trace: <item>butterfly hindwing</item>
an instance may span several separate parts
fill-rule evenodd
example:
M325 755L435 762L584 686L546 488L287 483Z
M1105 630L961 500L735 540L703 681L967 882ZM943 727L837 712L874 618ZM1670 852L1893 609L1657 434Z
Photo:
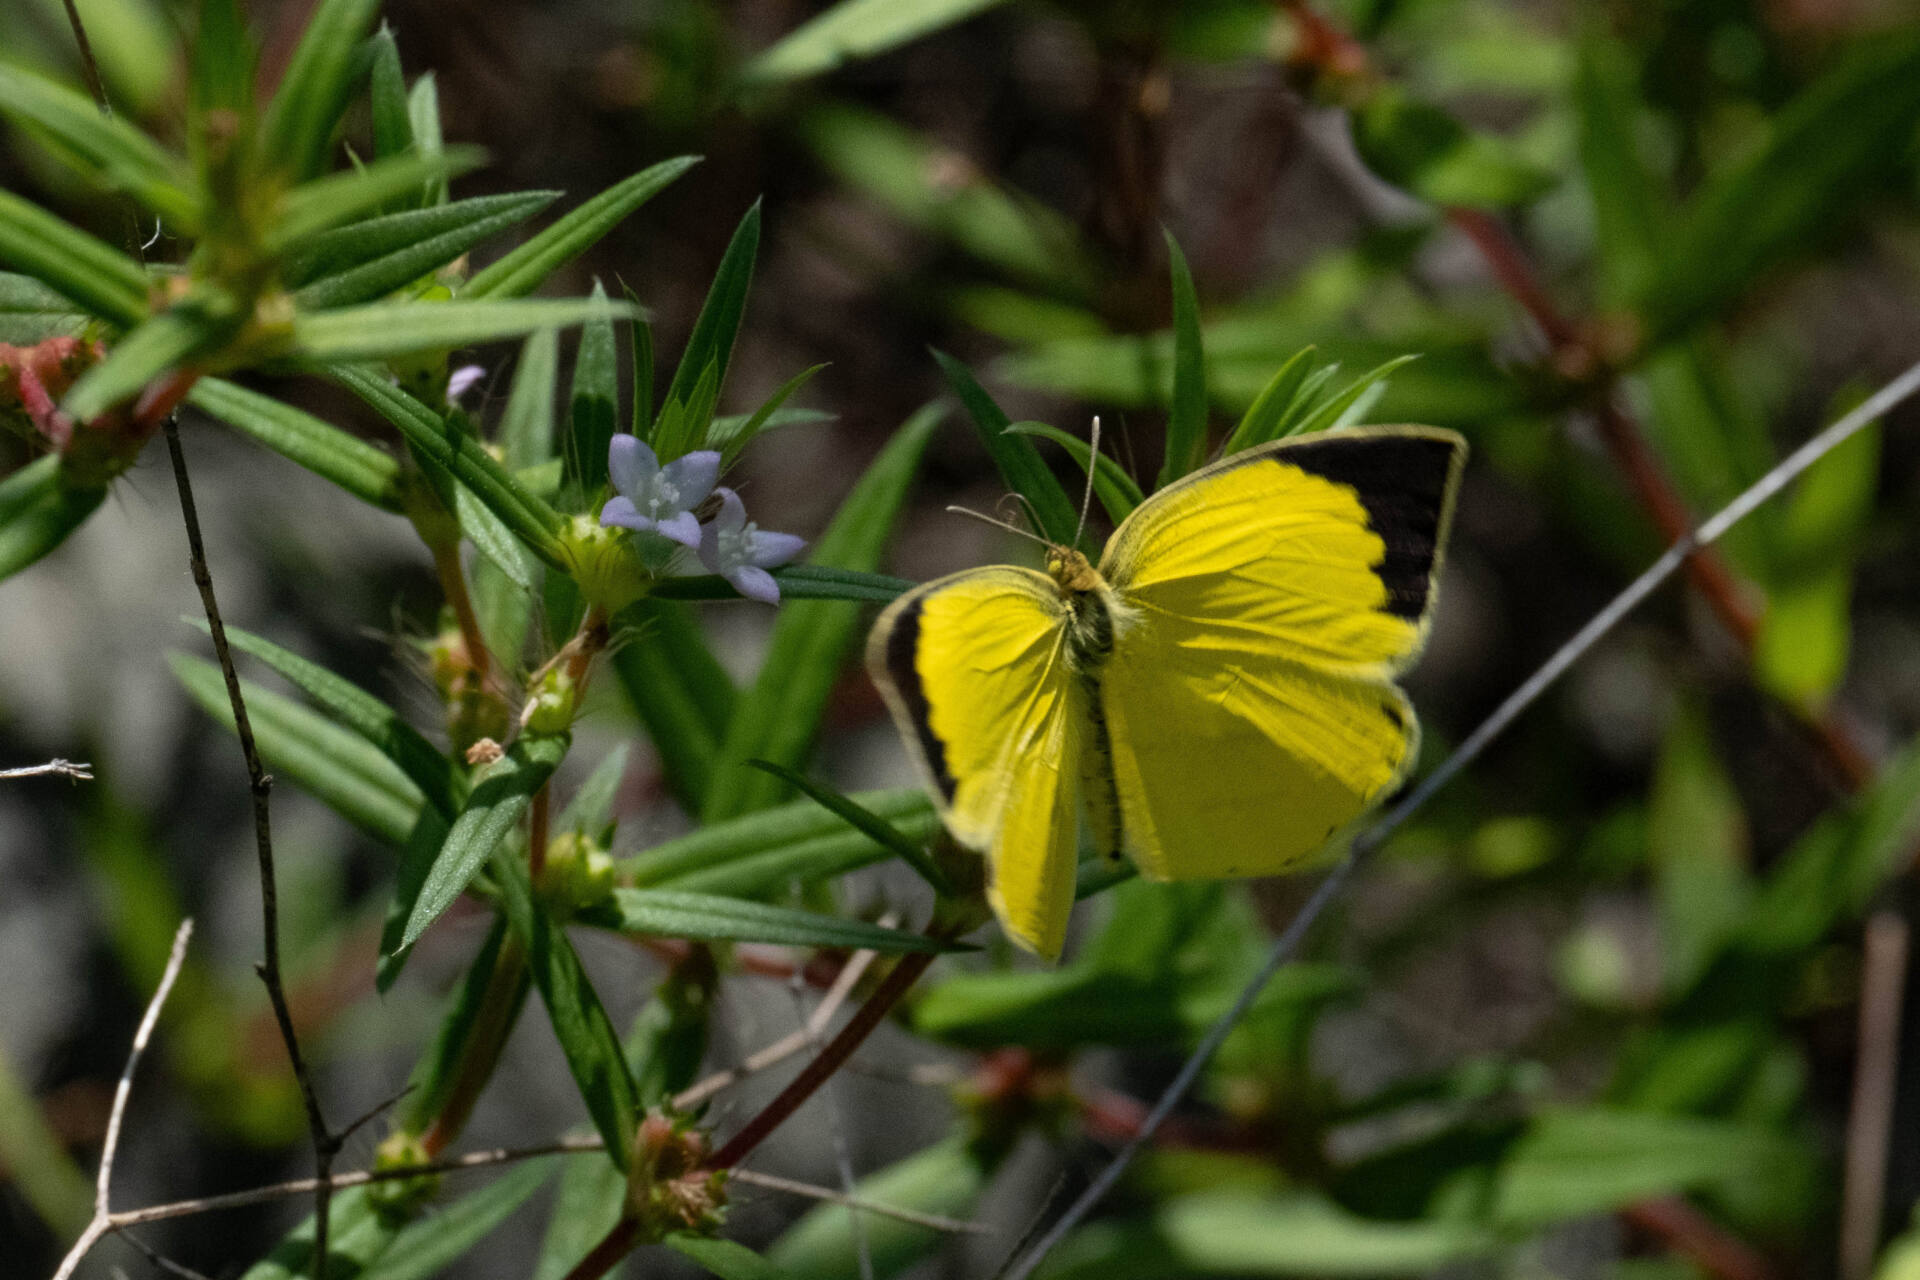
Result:
M1086 717L1086 691L1065 660L1066 610L1049 578L1030 570L999 567L967 571L930 583L898 599L882 614L869 640L868 665L941 808L946 825L959 842L986 855L991 873L989 898L1010 934L1044 956L1058 955L1071 906L1075 859L1077 781Z
M1170 879L1272 874L1308 855L1394 784L1410 763L1418 738L1411 707L1389 680L1420 649L1432 603L1431 583L1465 446L1451 433L1419 428L1388 428L1311 437L1250 450L1203 470L1149 499L1117 530L1100 567L1125 608L1125 624L1099 680L1126 848L1147 876Z

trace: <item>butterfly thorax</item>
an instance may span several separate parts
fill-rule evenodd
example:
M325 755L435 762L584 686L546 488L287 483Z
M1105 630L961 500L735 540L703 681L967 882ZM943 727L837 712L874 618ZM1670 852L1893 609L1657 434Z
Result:
M1083 672L1092 672L1104 663L1112 651L1120 609L1118 597L1095 567L1077 549L1056 546L1050 547L1046 559L1046 568L1069 612L1068 645L1073 666Z

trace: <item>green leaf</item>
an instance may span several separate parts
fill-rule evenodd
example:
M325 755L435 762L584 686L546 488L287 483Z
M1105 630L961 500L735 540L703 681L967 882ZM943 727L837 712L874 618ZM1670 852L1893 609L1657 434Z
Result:
M609 188L557 220L554 224L471 277L462 293L469 298L506 298L528 295L558 268L580 255L626 217L697 163L698 157L679 157L655 165Z
M1151 1276L1360 1277L1430 1274L1500 1250L1502 1237L1471 1221L1376 1221L1359 1217L1308 1191L1265 1193L1250 1189L1223 1188L1167 1200L1140 1220L1115 1220L1080 1229L1057 1249L1041 1273L1049 1280L1144 1280Z
M436 81L430 71L418 78L408 96L408 114L416 148L423 155L431 156L440 154L444 149ZM422 208L445 204L448 198L448 185L443 178L429 183L418 199Z
M623 861L621 874L639 888L656 887L748 897L804 881L826 877L885 860L892 853L811 800L801 800L721 823L712 824ZM940 823L931 803L918 787L853 794L852 799L896 827L910 840L931 840Z
M553 822L552 831L559 832L578 830L597 832L607 825L620 784L625 775L629 754L629 747L623 742L616 745L594 768L587 779L578 787Z
M707 447L721 451L723 468L731 464L754 438L772 422L784 403L827 365L823 363L809 367L786 381L752 414L740 419L715 419L711 425L705 442Z
M1592 1107L1538 1115L1503 1160L1491 1213L1494 1221L1509 1228L1532 1229L1561 1220L1610 1212L1646 1198L1705 1190L1719 1192L1741 1183L1766 1183L1785 1196L1797 1188L1810 1199L1815 1192L1810 1152L1793 1140L1766 1129L1698 1118Z
M1090 293L1104 276L1072 221L1046 205L995 183L967 156L912 131L880 112L839 103L813 107L798 120L801 133L821 164L847 185L879 202L898 219L939 242L949 242L1000 271L1035 286L1074 297Z
M1768 602L1753 656L1761 685L1790 703L1817 708L1829 699L1844 676L1850 644L1853 571L1873 508L1879 477L1879 425L1874 423L1826 454L1796 482L1795 489L1772 528L1777 566L1769 584Z
M618 363L611 312L594 316L585 322L575 360L570 398L570 430L567 450L568 476L585 496L597 495L608 482L608 456L616 422L618 390ZM602 304L608 297L597 279L591 297Z
M251 118L257 56L236 0L204 0L196 6L198 19L187 67L190 78L187 118L188 150L196 176L205 176L212 167L212 149L230 144L232 122ZM142 51L151 59L153 45ZM217 131L223 135L217 140L210 135Z
M849 1208L821 1203L807 1212L775 1241L767 1252L768 1259L797 1280L840 1280L858 1273L860 1248L864 1244L877 1276L895 1276L925 1257L946 1238L938 1230L872 1214L862 1214L857 1236ZM994 1161L962 1136L950 1136L859 1180L852 1193L864 1201L966 1220L974 1215L994 1169Z
M533 332L523 344L508 401L500 421L499 438L505 467L514 472L543 463L552 457L554 436L554 400L558 371L558 339L556 330L546 329Z
M489 1236L541 1187L555 1171L560 1158L551 1156L529 1160L503 1174L489 1185L458 1200L425 1219L408 1224L355 1280L430 1280Z
M1590 23L1579 42L1573 103L1578 113L1580 160L1595 218L1595 238L1604 302L1619 307L1642 291L1656 275L1673 222L1673 209L1654 182L1652 170L1641 154L1640 138L1645 110L1632 57L1623 44L1606 36L1600 23Z
M721 1280L790 1280L782 1270L744 1245L723 1238L679 1232L666 1235L660 1243L690 1259Z
M68 391L61 404L61 409L83 423L130 399L167 371L189 364L194 356L204 353L226 340L236 328L234 317L205 308L190 298L158 313L131 330L109 349L106 359L88 369Z
M1468 129L1453 116L1394 85L1382 85L1354 112L1352 117L1354 146L1371 169L1385 180L1435 204L1495 208L1529 203L1557 185L1556 176L1526 161L1501 140Z
M762 208L757 200L740 222L722 258L666 394L665 406L680 405L687 414L674 438L668 440L657 427L653 447L663 463L701 446L710 422L712 399L708 400L706 413L695 418L693 412L703 380L711 380L711 397L717 398L725 379L750 288L759 241Z
M546 1005L554 1031L589 1112L613 1162L625 1170L629 1161L639 1110L637 1091L615 1029L564 930L536 903L524 858L504 848L492 860L512 930L527 948L529 969Z
M707 822L733 817L785 799L786 787L778 778L739 767L749 758L763 758L791 768L801 764L811 746L842 665L857 637L861 617L843 603L810 600L789 603L781 609L758 677L729 720L703 812ZM921 457L945 410L936 404L919 410L904 424L858 482L815 547L810 559L836 568L865 572L877 568L915 477Z
M909 839L885 820L838 791L810 779L800 772L768 761L755 759L747 762L780 778L843 819L850 825L884 846L905 862L938 894L946 896L953 894L952 887L924 847Z
M0 1054L0 1158L6 1161L16 1192L34 1214L63 1239L78 1238L92 1216L93 1187L66 1149L64 1140L43 1114L41 1102L17 1073L7 1054Z
M1028 502L1030 513L1039 524L1036 534L1060 546L1072 545L1078 523L1077 509L1029 439L1008 432L1011 422L963 364L936 350L933 355L969 414L1005 483Z
M757 410L755 414L716 415L708 433L707 444L709 448L720 449L727 457L734 457L745 446L747 425L760 415ZM836 420L837 415L823 410L807 408L777 408L754 427L755 436L768 430L793 426L825 424Z
M1350 424L1372 404L1384 387L1385 381L1393 372L1417 359L1416 355L1404 355L1387 361L1368 371L1343 390L1315 407L1296 423L1283 423L1282 435L1305 435L1335 429Z
M772 570L772 575L780 585L783 600L839 600L889 602L916 585L909 581L885 575L804 564ZM664 579L654 586L653 595L661 599L678 600L711 600L738 599L738 592L726 580L716 575L698 575Z
M138 263L99 240L5 190L0 190L0 261L32 276L89 312L124 328L138 324L147 314L148 277Z
M316 236L304 246L297 275L290 272L288 278L301 283L293 298L302 309L319 310L373 301L452 261L476 245L536 214L559 193L536 191L511 195L475 198L425 209L402 212L354 223Z
M688 812L699 813L708 789L719 744L738 697L730 677L713 656L694 616L684 605L645 597L620 614L621 627L634 631L633 639L614 650L611 660L617 679L659 754L669 788Z
M90 318L76 309L69 300L30 276L0 271L0 342L23 346L34 345L48 338L77 336L84 330Z
M58 154L79 161L83 172L105 188L126 192L148 210L182 231L191 232L199 227L200 207L181 164L133 125L104 115L89 97L14 64L0 72L0 112L27 126L30 132L55 144Z
M1145 499L1137 484L1111 456L1103 453L1098 458L1094 487L1104 509L1115 524L1121 522ZM1007 432L1047 439L1065 449L1085 473L1094 460L1090 444L1048 424L1035 422L1021 422L1009 425Z
M849 950L868 949L889 954L916 952L939 954L963 949L956 944L897 929L729 896L664 889L615 889L611 907L591 909L580 916L580 922L625 933L713 942L753 942L790 946Z
M574 1158L567 1163L551 1210L532 1280L564 1280L619 1221L626 1203L627 1177L610 1159Z
M1206 370L1195 287L1185 258L1170 231L1163 231L1169 255L1174 315L1174 362L1172 398L1168 420L1165 456L1155 487L1163 488L1198 467L1205 453L1207 429L1207 405Z
M594 303L589 300L466 301L446 301L392 302L297 315L293 323L293 340L299 354L314 362L335 362L370 360L460 347L524 334L532 331L583 323L600 314L599 307L610 307L621 317L631 318L624 303Z
M479 1040L502 1042L499 1032L509 1031L519 1015L531 983L520 943L508 939L509 926L504 918L496 915L485 939L461 979L429 1045L413 1069L401 1107L401 1127L414 1134L424 1132L447 1107ZM389 987L399 968L388 965L384 956L380 972L382 993ZM490 994L496 986L505 987L515 983L508 998ZM483 1016L488 1018L491 1026L481 1026Z
M462 532L478 553L520 593L530 595L535 589L540 567L536 560L514 535L511 529L466 485L453 481L454 512Z
M526 491L473 437L452 427L415 398L376 375L357 367L337 367L329 372L383 415L415 448L448 471L474 493L531 550L550 567L564 569L561 547L554 533L561 520L546 504Z
M742 74L748 82L786 81L817 75L853 61L868 58L997 6L1002 0L843 0L813 17L753 59Z
M1676 995L1688 990L1740 923L1754 892L1746 870L1747 840L1742 803L1714 753L1705 718L1697 707L1685 707L1672 720L1656 766L1648 808L1647 845L1660 921L1660 952L1665 990Z
M483 149L464 145L431 155L415 152L379 160L365 166L328 175L296 187L284 196L277 216L263 240L268 252L282 252L303 244L311 237L373 212L431 181L442 181L482 166L486 158Z
M1279 438L1282 424L1300 396L1309 373L1313 371L1317 359L1315 347L1307 346L1295 353L1277 370L1246 411L1222 449L1223 456L1230 456L1247 448L1266 443Z
M187 397L190 404L370 504L392 512L400 511L399 466L389 454L281 400L218 378L201 378Z
M332 138L354 89L360 47L378 10L378 0L322 0L306 29L268 107L260 137L260 160L268 167L290 173L298 181L324 171Z
M404 773L434 807L450 820L458 813L465 779L459 777L446 756L381 700L342 677L246 630L231 626L225 628L230 648L255 656L309 696L339 724L361 736ZM204 632L210 631L203 621L192 623Z
M59 456L46 454L0 481L0 581L18 573L61 544L103 502L107 488L75 489L65 484Z
M381 159L399 155L413 147L414 139L404 75L396 42L389 26L383 22L370 41L373 52L369 86L374 158Z
M409 946L463 893L484 862L515 825L566 754L570 741L568 735L522 736L503 757L480 773L406 916L399 946Z
M298 784L336 812L391 847L402 848L419 819L424 800L417 786L378 748L359 735L285 697L243 680L242 693L260 754L275 776ZM211 663L176 653L168 657L175 675L205 712L231 731L234 723L222 672Z
M630 330L631 373L631 398L629 432L642 440L651 438L653 429L655 359L653 331L650 323L641 320L631 323ZM637 305L638 299L631 289L623 286L623 292L629 302Z
M1774 117L1765 142L1747 161L1715 176L1698 192L1673 235L1660 272L1639 296L1639 310L1648 348L1714 315L1746 291L1763 271L1796 252L1831 240L1844 229L1861 201L1894 176L1909 150L1920 111L1920 30L1889 30L1860 43Z

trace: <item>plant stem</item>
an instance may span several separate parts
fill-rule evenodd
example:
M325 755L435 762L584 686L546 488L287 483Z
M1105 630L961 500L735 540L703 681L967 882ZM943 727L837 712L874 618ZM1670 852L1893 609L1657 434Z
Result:
M511 934L501 945L488 984L462 1054L461 1070L440 1108L420 1140L428 1156L438 1156L459 1136L496 1067L506 1041L515 1023L529 985L525 949Z

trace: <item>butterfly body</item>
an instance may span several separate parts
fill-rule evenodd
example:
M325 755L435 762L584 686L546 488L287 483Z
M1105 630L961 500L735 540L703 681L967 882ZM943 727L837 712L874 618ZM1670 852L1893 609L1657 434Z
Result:
M1402 776L1418 740L1412 709L1390 679L1420 648L1431 606L1431 583L1465 446L1454 434L1426 428L1385 428L1285 441L1232 456L1154 494L1117 528L1097 566L1072 547L1050 546L1044 572L1004 565L961 572L912 590L882 613L869 644L869 668L909 743L954 838L990 861L989 898L1011 937L1045 956L1058 953L1071 903L1081 819L1100 854L1129 857L1151 879L1270 875L1309 855Z

